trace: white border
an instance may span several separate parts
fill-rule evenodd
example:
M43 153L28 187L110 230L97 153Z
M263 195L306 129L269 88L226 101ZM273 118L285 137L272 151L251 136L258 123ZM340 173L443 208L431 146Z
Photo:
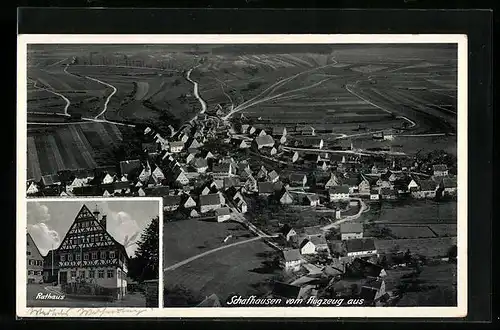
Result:
M214 308L165 308L145 309L139 313L134 309L117 309L109 308L99 309L94 316L103 317L125 317L204 318L236 318L243 317L254 318L287 317L292 318L303 317L307 318L368 317L420 318L427 317L463 317L467 315L467 138L467 55L467 35L423 34L418 35L384 34L365 35L357 34L331 35L207 35L201 35L19 35L18 39L17 152L17 163L19 169L26 169L27 150L26 133L26 112L27 44L252 44L262 43L283 44L385 44L454 43L458 45L458 81L457 88L458 98L457 139L458 179L457 244L458 248L457 279L457 293L458 305L453 307L268 307ZM19 170L17 174L17 261L18 280L17 287L17 316L32 317L26 308L25 277L25 239L26 221L25 200L26 170ZM36 317L90 317L82 311L90 309L64 308L46 308ZM163 293L163 281L160 280L160 298ZM160 247L162 247L162 235L160 235ZM162 271L159 279L163 278Z

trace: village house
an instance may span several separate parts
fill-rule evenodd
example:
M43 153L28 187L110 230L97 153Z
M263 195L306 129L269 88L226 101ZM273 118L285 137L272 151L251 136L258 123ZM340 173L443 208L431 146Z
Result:
M437 165L433 165L433 176L439 177L448 176L448 169L447 165L443 164L439 164Z
M156 142L149 142L145 143L141 143L142 151L149 156L153 156L157 155L160 150L160 145Z
M266 167L262 165L257 174L257 179L263 179L267 178L268 172L269 171L265 168Z
M291 239L297 235L296 231L290 226L287 224L285 224L281 229L280 231L282 236L284 237L286 241L290 241Z
M265 147L267 147L271 148L274 146L275 142L271 135L264 135L262 136L257 136L253 141L253 146L259 150Z
M151 175L156 181L160 183L161 181L165 179L165 176L163 172L160 168L161 167L156 166Z
M274 183L270 182L258 182L258 191L259 195L264 196L268 196L274 193L275 192L275 188Z
M314 149L322 149L324 145L324 143L323 139L314 137L309 137L311 138L304 138L304 145L310 147Z
M342 181L343 185L347 185L349 190L350 195L351 194L355 194L359 193L359 187L360 179L357 177L345 177L347 178L343 178Z
M48 175L43 175L41 178L40 182L43 188L48 188L61 185L61 181L60 180L59 175L55 174L50 174Z
M437 191L439 187L437 183L432 180L422 180L424 181L420 181L419 188L419 190L411 192L412 197L418 199L431 198L431 199L436 197Z
M198 149L198 148L202 147L203 144L199 142L196 138L191 138L184 144L186 145L188 150Z
M237 208L240 213L246 213L248 208L248 207L247 203L243 197L235 197L234 200L235 203Z
M222 203L221 202L220 196L218 193L214 194L203 195L199 197L200 213L204 213L220 208Z
M276 126L272 128L272 135L275 136L286 136L287 132L286 127L280 126Z
M310 242L315 246L315 250L316 252L320 252L325 251L329 253L329 249L328 244L324 235L320 235L322 236L313 236L309 238Z
M182 169L178 167L177 167L170 172L171 182L175 182L181 185L186 185L189 183L189 179L188 178Z
M219 164L215 164L212 169L212 175L215 177L225 177L230 176L235 174L236 170L233 165L234 164L228 163L223 163Z
M351 222L341 223L340 226L341 240L358 239L363 238L363 224L361 223Z
M184 143L186 142L180 141L174 141L169 144L170 149L170 152L173 153L177 153L181 152L184 148Z
M349 266L350 273L363 277L373 279L378 279L387 276L387 274L383 267L366 260L359 258L355 258Z
M178 209L181 203L181 196L179 195L166 195L168 196L163 196L163 210L166 211L174 211Z
M305 204L310 206L315 207L320 205L320 199L318 195L316 194L307 194L304 198L304 202Z
M239 142L238 148L242 149L246 149L251 147L251 143L249 143L249 142L245 140L241 140L240 144Z
M141 161L138 159L133 159L135 160L130 160L120 161L119 165L120 167L120 171L121 175L127 177L127 176L135 171L138 171L141 167Z
M307 177L305 174L297 173L291 173L288 179L290 186L295 187L303 187L306 185L307 181Z
M299 154L297 151L293 153L292 158L292 163L294 163L298 161L299 159Z
M274 170L269 173L268 174L268 179L269 181L274 183L278 181L279 179L279 174Z
M339 186L334 186L329 189L329 195L330 201L335 202L341 201L345 201L350 199L349 191L349 187L346 185L343 185Z
M359 296L363 299L370 305L376 305L386 293L386 288L384 280L372 280L367 281L366 283L362 285Z
M286 190L282 193L282 194L280 198L280 203L283 205L288 205L293 204L294 200L291 194ZM273 188L274 190L274 187Z
M325 189L328 189L334 186L338 186L342 183L340 181L334 173L331 173L329 180L327 181L325 185Z
M38 193L39 191L37 184L33 181L28 181L27 183L27 187L26 194L28 195L32 195Z
M358 193L361 195L368 195L370 194L371 186L369 179L368 179L362 175L361 180L358 185Z
M370 200L379 200L380 198L380 194L379 189L371 189L370 194Z
M244 185L244 188L247 193L254 193L259 191L258 187L258 183L256 179L251 175L249 175Z
M193 198L193 197L188 194L183 194L181 197L181 205L186 209L193 208L197 206L196 202Z
M43 263L43 282L46 283L57 283L58 278L59 266L56 254L55 253L56 251L57 250L53 249L48 251L48 253L44 256Z
M300 251L301 254L304 255L317 254L316 247L313 242L309 239L304 239L301 243L299 247Z
M101 287L109 289L115 299L121 299L127 294L127 277L129 258L124 246L114 239L108 232L107 225L106 215L99 216L100 212L96 210L92 213L84 204L78 213L56 252L59 262L58 284L63 286L67 283L74 283L84 279L92 279L94 283Z
M451 196L456 195L457 191L457 182L456 178L443 177L440 187L443 191L443 194L446 196Z
M374 240L370 238L362 238L360 239L350 239L344 241L346 251L348 257L366 257L370 256L377 255L377 251Z
M407 186L407 190L411 192L416 191L420 190L419 189L419 186L417 182L412 178L411 177L410 181Z
M223 189L226 190L232 187L241 187L241 182L239 178L237 177L225 177L223 180Z
M27 283L43 283L43 263L44 259L32 237L29 233L26 234L27 242L26 240L27 245L26 256L27 278Z
M323 232L320 227L316 226L312 227L304 227L303 230L304 236L309 239L310 239L313 237L318 237L323 235Z
M380 189L380 195L381 199L388 200L393 200L397 199L397 194L395 190L391 188L385 187Z
M195 158L193 162L193 167L196 171L198 173L204 173L207 171L208 167L208 163L206 159L202 158Z
M230 208L226 207L222 207L215 210L216 217L218 222L223 222L228 220L232 217L231 216Z

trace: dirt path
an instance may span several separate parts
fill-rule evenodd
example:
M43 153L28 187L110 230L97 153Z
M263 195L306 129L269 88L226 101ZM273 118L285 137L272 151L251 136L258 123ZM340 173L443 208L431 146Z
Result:
M92 77L86 76L87 79L92 80L109 87L113 89L113 90L107 98L104 104L103 109L98 115L94 117L94 119L98 119L99 117L104 115L104 114L107 110L108 105L111 98L117 91L116 87L110 84L97 79Z

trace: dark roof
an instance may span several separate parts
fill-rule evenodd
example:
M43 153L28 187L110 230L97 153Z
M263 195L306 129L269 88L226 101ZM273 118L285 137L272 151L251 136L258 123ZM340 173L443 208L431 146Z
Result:
M363 225L362 223L350 222L346 222L348 223L344 223L340 224L340 232L343 233L358 233L363 232Z
M308 200L312 202L319 201L319 196L315 194L307 194L306 196Z
M457 186L457 182L456 178L443 178L443 188L456 188Z
M284 126L276 126L272 128L272 135L282 135L285 128Z
M153 196L160 197L168 195L170 191L170 188L167 186L155 186L157 187L145 188L144 190L147 196Z
M122 175L127 174L128 174L134 170L139 168L141 167L141 163L140 160L136 159L135 160L131 160L121 161L120 164L120 171Z
M360 298L364 299L366 301L370 302L374 300L378 290L373 288L366 287L362 287L359 294Z
M290 225L286 224L280 229L280 231L283 235L287 235L292 229L293 231L293 229Z
M327 243L327 242L324 236L312 236L310 239L311 242L315 245L326 245Z
M345 241L346 249L348 252L352 252L371 251L376 250L375 244L373 239L367 238L364 238L360 239L352 239Z
M226 215L230 215L230 213L231 213L229 208L227 207L222 207L224 208L219 208L215 210L216 215L219 216Z
M273 193L274 191L274 183L270 182L258 182L258 189L259 193Z
M180 141L172 141L174 142L170 142L170 147L182 147L184 146L184 142Z
M117 181L113 183L113 187L115 190L118 189L126 189L130 187L130 182L126 181Z
M193 163L193 166L196 168L200 168L207 167L208 165L207 160L203 158L196 158Z
M292 182L303 182L305 175L306 174L297 173L293 173L289 175L289 180Z
M430 180L424 180L419 182L420 190L423 191L435 191L437 186L437 185L434 181Z
M318 236L323 234L322 229L321 231L320 227L314 226L316 227L304 227L303 230L305 234L305 235L310 236Z
M433 170L436 171L444 171L448 170L447 165L443 164L436 164L438 165L433 165Z
M285 250L284 249L283 254L285 261L294 261L299 260L302 258L298 249L291 249L289 250Z
M357 177L351 177L347 178L344 178L341 180L343 184L348 186L353 187L358 186L361 182L361 180Z
M208 194L206 195L202 195L198 198L200 198L200 206L216 205L220 205L221 203L219 194Z
M143 148L141 149L149 153L153 153L158 152L159 148L159 146L157 142L151 142L147 143L142 143L141 147Z
M387 187L385 187L380 190L381 195L395 195L395 193L394 189Z
M223 179L223 186L224 188L228 188L236 186L240 186L241 184L240 179L236 177L227 177Z
M60 183L59 176L56 174L51 174L47 175L43 175L41 179L43 184L47 186L50 185L52 185Z
M272 295L276 297L289 298L297 298L300 292L300 287L298 286L288 284L280 282L275 282L273 288Z
M179 195L166 195L168 196L163 196L163 206L176 206L180 205L181 200L181 196Z
M218 164L214 165L212 171L218 173L229 173L230 171L230 163L220 163L222 164Z
M362 272L365 277L369 276L374 278L379 277L380 274L384 268L381 266L359 258L357 258L352 262L351 267L352 267Z
M346 185L341 185L339 186L333 186L329 189L329 193L332 194L348 194L349 192L349 187Z

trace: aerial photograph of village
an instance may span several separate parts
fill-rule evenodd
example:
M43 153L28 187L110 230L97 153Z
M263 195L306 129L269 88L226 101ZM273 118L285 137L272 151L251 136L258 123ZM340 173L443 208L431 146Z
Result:
M121 200L106 201L101 200L79 200L49 201L31 200L27 202L26 263L26 271L27 307L158 307L159 267L159 217L160 205L159 201L129 200L125 201Z
M241 307L269 305L321 306L351 301L356 306L457 306L457 44L34 44L30 44L27 55L27 171L26 194L28 198L97 196L102 197L161 197L163 201L163 307Z

